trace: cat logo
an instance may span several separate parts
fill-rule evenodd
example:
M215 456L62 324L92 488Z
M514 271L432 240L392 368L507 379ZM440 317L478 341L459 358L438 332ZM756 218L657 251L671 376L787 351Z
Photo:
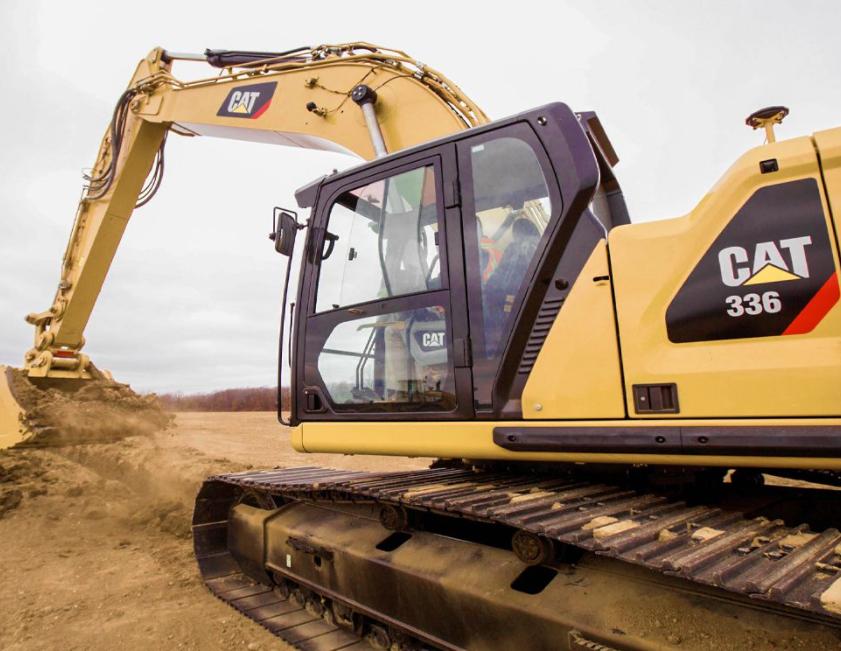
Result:
M217 116L257 119L269 108L278 82L265 83L242 86L231 90L226 97L217 113Z
M812 244L811 235L778 240L761 242L755 245L752 256L742 246L729 246L719 251L718 258L722 282L729 287L748 286L806 279L810 277L806 248Z
M693 342L806 334L816 328L841 298L831 236L818 182L812 177L759 187L738 209L694 266L670 302L665 317L669 341L678 344Z
M444 332L424 332L422 335L422 346L425 348L439 348L444 346Z
M260 93L256 91L233 91L228 106L228 111L232 113L241 113L249 115L252 113L255 102L260 97Z

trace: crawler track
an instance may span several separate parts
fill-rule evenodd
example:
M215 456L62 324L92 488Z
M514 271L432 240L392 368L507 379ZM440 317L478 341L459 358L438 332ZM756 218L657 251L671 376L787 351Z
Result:
M841 533L833 527L816 533L804 525L793 527L762 517L747 518L743 513L715 506L692 505L655 493L639 492L629 488L556 476L448 469L385 473L350 472L318 468L297 468L217 476L206 481L198 500L194 522L198 562L209 588L217 595L279 635L303 649L352 648L360 639L312 616L310 628L301 628L303 607L296 610L265 586L241 586L233 560L223 549L224 510L244 495L254 500L279 504L286 500L343 503L368 503L395 507L421 522L426 514L482 522L512 531L522 531L563 549L578 548L663 573L796 610L832 626L841 626ZM315 640L335 641L343 646L319 646ZM307 640L299 637L305 632L315 634Z
M215 578L206 578L206 583L212 593L293 646L304 651L370 651L371 647L361 636L332 624L320 615L307 609L306 604L296 601L292 595L282 593L274 588L254 581L236 570Z

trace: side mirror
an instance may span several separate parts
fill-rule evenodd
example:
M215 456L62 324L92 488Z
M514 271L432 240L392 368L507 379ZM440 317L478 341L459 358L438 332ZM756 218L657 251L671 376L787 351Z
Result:
M273 240L276 252L288 257L292 257L297 231L303 227L297 223L297 214L293 211L288 211L281 208L275 207L273 215L273 226L272 231L269 235L269 239Z

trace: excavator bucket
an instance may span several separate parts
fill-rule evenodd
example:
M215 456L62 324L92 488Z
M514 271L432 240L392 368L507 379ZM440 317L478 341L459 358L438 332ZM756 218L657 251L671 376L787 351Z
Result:
M12 369L5 366L0 366L0 450L8 448L27 441L33 434L25 424L24 410L13 393L11 379Z
M22 444L44 446L113 441L129 436L150 434L167 428L174 418L163 409L154 395L141 395L133 391L130 386L113 381L107 374L97 372L98 378L84 380L72 379L52 380L34 383L23 372L11 367L0 366L0 450Z

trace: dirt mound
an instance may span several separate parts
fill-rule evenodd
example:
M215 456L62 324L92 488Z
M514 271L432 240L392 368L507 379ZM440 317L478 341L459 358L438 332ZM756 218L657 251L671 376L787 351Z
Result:
M46 490L41 485L45 471L40 460L36 458L23 458L0 452L0 519L13 510L20 506L24 498L24 492L31 496L45 494Z
M204 477L218 472L242 470L244 465L183 446L176 427L150 435L41 448L14 448L0 453L0 565L3 569L5 590L0 590L0 650L60 649L106 651L117 648L135 650L154 648L220 651L231 649L287 649L266 631L237 615L207 592L196 570L190 532L193 500ZM242 429L228 433L233 441L246 434Z
M194 449L178 445L175 428L165 432L110 441L40 448L18 447L0 452L0 558L4 589L0 591L0 649L11 651L54 649L109 651L113 649L145 650L149 648L207 650L287 648L277 643L269 633L240 617L208 593L197 573L190 537L192 503L203 475L241 467L237 464L209 458Z
M24 424L36 435L26 442L41 445L58 445L116 440L129 436L147 436L167 428L173 423L173 416L164 410L154 394L144 395L137 394L127 385L105 380L85 380L78 389L66 391L55 388L40 388L31 383L21 371L8 369L8 379L12 392L24 411Z
M132 524L151 529L183 538L189 538L191 534L191 510L175 499L156 503L150 503L142 506L132 513L130 520Z

